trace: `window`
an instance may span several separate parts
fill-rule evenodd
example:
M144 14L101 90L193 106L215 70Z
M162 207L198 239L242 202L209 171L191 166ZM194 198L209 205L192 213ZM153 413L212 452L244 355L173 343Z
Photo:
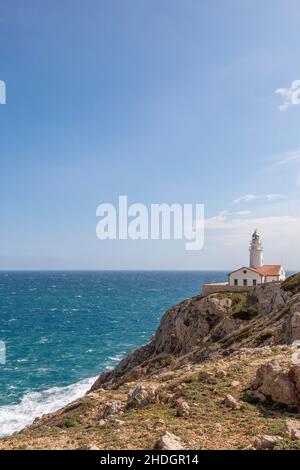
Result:
M238 284L238 279L234 279L234 285L237 286Z
M257 284L257 280L255 279L253 279L253 286L256 286Z
M247 286L247 279L244 279L243 281L243 285L246 286Z
M243 273L246 274L247 274L247 270L243 270Z

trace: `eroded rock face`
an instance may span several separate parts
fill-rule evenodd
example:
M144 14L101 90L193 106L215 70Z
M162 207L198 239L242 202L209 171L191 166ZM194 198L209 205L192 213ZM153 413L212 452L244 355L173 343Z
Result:
M139 380L150 375L167 366L176 358L185 358L184 361L203 362L218 359L223 356L235 354L237 351L253 349L270 345L285 344L289 342L288 338L297 338L299 331L298 314L300 310L300 295L294 294L299 296L299 306L298 311L295 305L297 299L288 291L284 291L278 283L262 286L258 286L250 293L218 293L209 295L205 297L201 296L194 297L178 304L169 309L162 318L159 326L154 336L148 344L131 353L112 371L103 373L94 384L91 390L96 390L102 387L117 387L125 381ZM263 336L261 333L272 329L272 334ZM290 325L291 312L294 315Z
M295 311L292 315L290 321L290 332L289 330L290 335L290 339L292 343L295 341L300 340L300 311Z
M260 366L257 371L255 381L253 385L253 389L263 394L263 396L270 397L273 402L284 404L288 406L299 408L300 404L299 398L300 396L300 365L288 365L284 367L275 361L270 361Z
M182 450L185 448L184 447L181 441L178 437L171 433L167 431L158 439L158 440L154 448L156 450Z

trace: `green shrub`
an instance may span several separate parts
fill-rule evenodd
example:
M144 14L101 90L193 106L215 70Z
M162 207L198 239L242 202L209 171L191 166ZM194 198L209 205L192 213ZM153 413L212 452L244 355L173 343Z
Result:
M265 329L265 330L261 332L257 338L257 341L259 344L274 336L275 334L274 330L270 328L269 329Z

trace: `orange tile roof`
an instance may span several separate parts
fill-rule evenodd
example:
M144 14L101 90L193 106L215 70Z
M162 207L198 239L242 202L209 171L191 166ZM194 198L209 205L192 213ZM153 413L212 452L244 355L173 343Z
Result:
M281 272L282 265L264 265L260 268L255 269L258 273L264 276L275 276L280 275L280 270Z

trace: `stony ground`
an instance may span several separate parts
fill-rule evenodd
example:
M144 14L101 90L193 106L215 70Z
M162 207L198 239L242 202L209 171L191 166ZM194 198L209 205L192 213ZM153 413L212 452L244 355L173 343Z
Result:
M138 406L120 411L103 420L101 418L105 404L119 401L126 403L130 391L140 383L148 384L141 380L124 384L116 390L97 390L70 405L61 411L37 421L35 425L13 436L0 440L0 449L72 449L96 447L100 449L152 449L160 435L167 430L180 438L186 449L245 449L252 445L255 436L263 434L284 437L274 448L293 449L300 449L299 441L293 441L285 438L284 423L286 419L298 420L300 416L295 410L272 404L260 404L250 403L246 391L253 381L258 366L271 358L283 363L288 362L293 348L276 346L233 357L228 360L202 366L196 365L173 371L169 369L161 370L155 381L152 377L151 384L157 387L156 401L145 406ZM189 417L178 416L178 409L175 404L177 397L189 405ZM233 395L241 405L240 409L234 410L224 405L223 401L227 394Z

